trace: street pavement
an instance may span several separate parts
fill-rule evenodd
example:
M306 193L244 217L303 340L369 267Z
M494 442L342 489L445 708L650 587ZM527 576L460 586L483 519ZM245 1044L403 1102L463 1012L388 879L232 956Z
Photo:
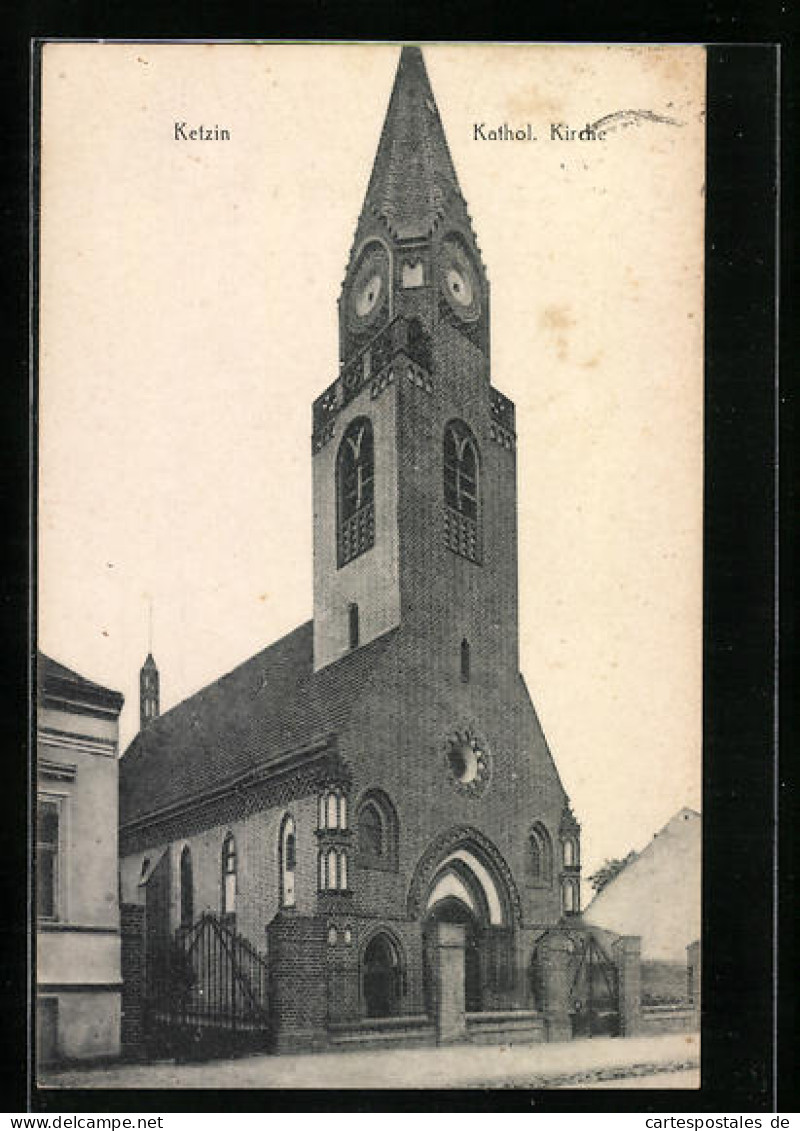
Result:
M164 1061L146 1064L118 1064L101 1068L72 1069L40 1074L40 1086L62 1088L174 1089L178 1088L341 1089L518 1087L522 1088L605 1087L699 1087L699 1034L680 1033L645 1038L621 1039L600 1038L556 1044L504 1046L457 1045L448 1047L359 1051L283 1056L256 1055L233 1059L186 1063Z

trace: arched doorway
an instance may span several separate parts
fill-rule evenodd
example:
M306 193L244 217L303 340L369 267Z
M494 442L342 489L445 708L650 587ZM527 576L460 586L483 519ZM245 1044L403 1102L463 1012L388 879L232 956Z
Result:
M439 1002L434 1001L437 978L442 972L436 939L442 923L459 924L464 933L464 1005L467 1012L510 1008L526 997L525 985L520 985L516 963L516 929L522 917L520 896L510 870L499 850L483 832L473 826L455 826L440 833L421 856L412 876L407 897L408 915L420 923L423 947L423 985L426 1009L436 1011ZM445 959L447 969L456 973L460 963L450 963Z
M399 1013L401 990L402 968L397 947L391 938L385 933L379 933L371 939L364 951L362 971L362 987L366 1017L388 1017Z
M437 925L442 922L462 924L464 928L465 943L464 956L464 991L465 1009L468 1013L481 1011L482 1005L482 985L483 981L481 957L481 929L475 914L462 900L451 896L436 902L427 915L423 926L424 986L426 1010L430 1014L434 1007L434 988L435 948L437 944Z

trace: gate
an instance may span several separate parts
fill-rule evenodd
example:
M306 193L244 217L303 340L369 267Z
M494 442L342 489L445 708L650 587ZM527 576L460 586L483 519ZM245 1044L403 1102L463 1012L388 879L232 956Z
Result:
M619 983L617 967L591 933L577 934L571 936L574 944L569 1006L573 1037L620 1036L619 1008Z
M148 939L146 967L146 1037L150 1054L186 1056L212 1056L268 1048L270 1033L270 1016L268 1006L268 968L266 958L246 939L211 912L205 912L193 925L178 928L173 935L151 935Z

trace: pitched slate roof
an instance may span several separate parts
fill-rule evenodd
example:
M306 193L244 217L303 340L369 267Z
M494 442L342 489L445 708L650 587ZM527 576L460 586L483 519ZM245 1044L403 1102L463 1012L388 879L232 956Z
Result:
M394 234L401 238L424 237L433 230L449 194L462 195L428 77L420 48L406 45L402 52L365 200L365 208L383 217Z
M377 658L389 647L394 631L346 655L317 673L313 672L313 622L309 621L150 723L133 741L120 761L120 819L121 825L173 804L200 795L278 757L326 738L340 729L366 685Z

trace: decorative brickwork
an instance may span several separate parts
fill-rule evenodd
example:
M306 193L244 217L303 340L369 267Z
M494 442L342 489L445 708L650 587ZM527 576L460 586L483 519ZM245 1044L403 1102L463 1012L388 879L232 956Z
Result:
M449 550L479 565L482 559L479 527L476 521L446 506L444 506L444 534L445 544Z
M501 882L502 894L506 899L512 916L521 923L522 917L521 902L514 879L507 864L493 843L480 831L473 827L462 826L449 829L433 842L423 856L415 869L408 893L407 903L409 917L417 919L424 913L423 899L439 864L444 857L458 847L467 846L476 848L496 872Z

